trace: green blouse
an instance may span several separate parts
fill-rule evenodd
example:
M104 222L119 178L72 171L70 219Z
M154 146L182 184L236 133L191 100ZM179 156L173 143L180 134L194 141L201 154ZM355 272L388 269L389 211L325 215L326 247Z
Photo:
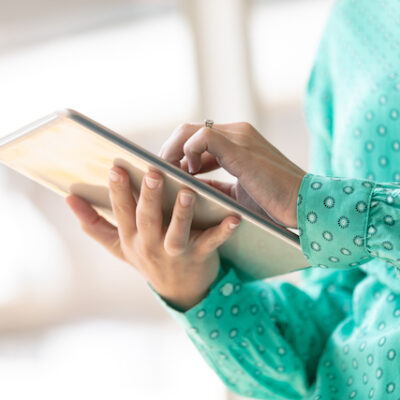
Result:
M285 282L271 281L242 282L232 270L223 266L207 297L189 311L182 313L170 307L160 299L167 309L185 328L190 338L207 362L231 390L246 396L262 399L311 399L315 400L374 399L400 399L400 276L400 234L400 169L400 0L339 0L333 9L323 36L307 88L306 101L306 114L312 137L312 172L303 179L298 198L298 220L302 249L314 268L304 273L300 287Z

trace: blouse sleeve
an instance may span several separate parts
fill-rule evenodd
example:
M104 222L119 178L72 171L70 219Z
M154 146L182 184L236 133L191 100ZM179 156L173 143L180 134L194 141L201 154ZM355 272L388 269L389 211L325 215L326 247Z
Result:
M396 230L400 222L400 187L394 183L377 183L367 180L344 178L336 178L307 174L303 179L299 192L297 213L301 245L304 253L312 265L324 268L345 268L357 266L369 261L373 258L380 258L400 269L400 237Z
M279 400L302 399L315 385L317 367L328 337L338 323L345 318L351 303L351 290L343 289L339 296L328 291L317 300L305 292L290 284L283 282L242 282L231 268L222 274L205 299L188 311L180 312L164 301L161 297L156 296L170 314L184 327L189 337L210 367L213 368L228 388L241 395L259 398L271 398ZM333 362L327 357L323 360L328 366Z

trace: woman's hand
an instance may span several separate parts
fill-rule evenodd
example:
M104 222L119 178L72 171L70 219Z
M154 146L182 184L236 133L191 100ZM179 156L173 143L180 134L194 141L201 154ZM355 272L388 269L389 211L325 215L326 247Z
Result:
M203 231L190 230L196 194L187 189L180 190L175 204L171 221L168 227L162 227L162 202L163 180L161 174L152 171L145 175L141 187L140 195L137 205L132 194L128 175L122 168L114 167L110 170L110 197L117 227L111 224L103 218L84 200L76 196L70 196L65 200L79 219L83 230L113 254L135 267L158 293L169 302L183 310L191 308L206 296L209 287L218 274L219 262L218 247L230 237L240 222L237 217L231 216L224 219L219 225Z
M270 216L282 224L289 227L297 227L297 197L301 182L306 172L289 160L273 146L254 128L249 123L243 122L227 124L215 124L211 129L199 124L184 124L177 128L161 149L160 156L167 161L179 166L193 174L206 172L222 167L238 179L237 183L223 188L229 194L243 204L255 209L258 205Z

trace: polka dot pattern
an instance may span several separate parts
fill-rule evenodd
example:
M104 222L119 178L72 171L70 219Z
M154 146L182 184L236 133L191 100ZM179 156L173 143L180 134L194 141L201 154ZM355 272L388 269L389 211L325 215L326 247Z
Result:
M221 268L220 274L207 297L197 305L183 314L166 305L167 310L184 325L190 338L209 364L232 390L243 395L265 399L288 395L288 391L294 396L281 398L329 399L334 395L341 399L352 398L366 398L381 399L390 394L396 400L400 397L398 378L400 371L397 363L400 334L390 328L400 316L400 297L371 277L363 280L357 271L351 270L345 282L336 276L315 284L323 285L325 294L316 299L308 296L307 292L284 282L241 282L233 269L226 270ZM317 366L314 390L310 392L304 370ZM345 291L340 286L352 284L359 285L358 297L353 297L351 292ZM225 297L223 287L241 287ZM374 313L371 317L363 311L374 308ZM225 312L240 309L240 318L236 317L234 312ZM307 288L311 290L313 283L308 281ZM348 309L342 313L337 312L341 308ZM268 384L274 379L273 387Z
M400 2L393 0L342 0L336 2L324 33L307 89L306 102L306 115L312 138L311 158L313 175L309 173L303 181L298 200L299 233L303 251L315 267L303 273L302 290L281 281L255 282L241 282L233 269L225 270L223 266L207 297L184 314L163 303L168 311L183 325L194 344L208 363L230 389L244 396L262 399L342 400L347 399L400 399L399 366L400 332L400 242L397 232L400 216L400 105Z
M369 233L375 229L375 221L368 220L368 214L371 195L376 185L372 182L356 179L332 178L311 174L307 174L303 179L299 193L303 200L298 206L298 225L302 231L301 242L303 251L309 258L312 265L323 265L329 267L346 269L366 262L372 258L366 246L366 224L369 224ZM379 245L388 251L391 244L387 243ZM318 190L315 190L315 181L318 185ZM392 222L386 216L386 221Z

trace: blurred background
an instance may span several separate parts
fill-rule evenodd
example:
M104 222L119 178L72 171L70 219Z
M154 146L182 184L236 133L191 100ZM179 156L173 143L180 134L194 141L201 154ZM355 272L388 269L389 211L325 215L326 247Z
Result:
M74 108L154 152L180 123L211 118L218 122L248 120L288 157L306 169L308 154L308 136L302 109L302 99L318 42L333 0L113 0L0 0L0 137L59 108ZM3 166L0 168L0 399L33 399L163 399L222 400L233 399L193 347L183 331L161 307L143 280L132 268L114 259L84 235L62 199Z

